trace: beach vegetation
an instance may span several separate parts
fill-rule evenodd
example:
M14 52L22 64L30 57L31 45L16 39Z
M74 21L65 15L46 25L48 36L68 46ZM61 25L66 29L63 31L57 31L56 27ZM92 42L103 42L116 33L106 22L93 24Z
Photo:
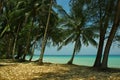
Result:
M36 61L40 64L44 64L43 63L44 54L46 46L57 46L59 51L64 46L65 46L71 43L74 45L73 50L73 54L72 52L71 58L68 62L68 64L73 64L74 57L81 49L83 45L87 46L91 45L95 46L97 50L96 57L93 67L106 69L108 67L108 63L109 53L111 49L111 46L116 40L119 47L120 36L119 32L120 16L120 0L70 0L69 2L69 6L70 10L68 14L63 7L62 9L62 6L58 5L57 0L0 0L0 58L11 59L14 61L18 60L19 61L26 61L26 57L27 55L31 55L29 61L32 61L35 49L39 49L40 51L40 58Z

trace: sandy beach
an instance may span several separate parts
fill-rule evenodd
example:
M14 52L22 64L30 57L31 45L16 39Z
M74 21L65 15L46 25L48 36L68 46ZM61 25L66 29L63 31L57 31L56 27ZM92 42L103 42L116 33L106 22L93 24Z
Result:
M84 66L72 65L60 64L56 64L46 63L43 65L38 65L37 63L31 62L27 63L29 62L20 63L16 62L0 62L0 80L120 80L120 69L113 70L115 69L103 70L104 71L100 70L94 69L90 67Z

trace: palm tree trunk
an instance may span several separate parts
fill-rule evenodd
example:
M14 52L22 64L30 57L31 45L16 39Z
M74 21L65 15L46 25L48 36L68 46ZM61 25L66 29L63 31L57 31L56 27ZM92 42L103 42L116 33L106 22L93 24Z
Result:
M94 67L100 67L101 65L101 61L103 48L104 42L104 38L100 35L99 45L96 58L95 60Z
M100 22L101 27L100 32L99 46L98 49L96 59L94 65L94 67L101 67L101 63L102 55L104 44L105 36L108 25L109 20L109 16L107 16L106 19L104 26L103 28L102 26L102 22Z
M96 58L94 65L94 67L97 67L95 68L100 67L101 67L102 55L104 44L105 36L107 29L109 21L109 18L110 14L105 14L102 19L101 14L102 14L101 9L101 4L100 6L100 34L99 45ZM112 11L112 3L113 3L112 0L111 1L110 0L111 4L110 3L107 7L107 11L105 12L111 13ZM103 22L102 22L104 18L105 16L105 22L103 27Z
M44 41L44 46L42 46L41 52L39 60L39 64L43 64L43 59L45 48L47 43L47 39L45 40ZM43 45L43 44L42 43L42 45Z
M30 58L29 61L31 61L33 57L34 53L35 43L32 48L32 53Z
M102 33L103 24L102 19L102 13L101 4L101 0L99 0L100 6L99 4L100 13L99 11L100 19L100 24L99 22L100 26L100 34L99 45L96 58L95 60L94 67L98 67L101 66L101 60L103 48L104 42L104 37L105 33Z
M75 55L75 45L74 48L73 53L71 59L67 62L69 63L66 63L70 65L73 64L73 60Z
M35 44L37 40L37 38L41 35L37 35L34 40L32 44L30 45L33 46L32 50L32 54L29 60L30 62L32 59L34 54Z
M12 39L10 38L9 40L8 51L6 55L7 60L8 59L12 57L10 56L11 54L11 49Z
M23 60L24 62L27 54L29 44L30 40L29 42L30 34L32 29L31 28L28 34L28 39L25 51L23 55L22 61ZM23 25L24 26L25 26L28 20L28 16L29 16L28 14L26 17L25 15L25 19ZM33 23L32 21L32 25L33 27ZM34 21L34 20L33 19L33 21Z
M15 36L15 40L13 46L12 57L14 61L15 59L14 55L15 53L17 41L19 31L20 23L18 26L17 32Z
M30 45L30 36L32 29L30 27L30 30L28 34L27 44L26 47L23 57L23 61L25 61L26 56ZM33 24L33 23L32 22L32 24Z
M109 66L107 66L109 53L111 46L112 42L118 27L120 22L120 0L118 0L117 5L117 10L115 16L114 22L111 30L109 36L105 47L104 54L102 62L102 68L105 69Z
M26 55L28 54L24 53L23 55L23 59L21 60L25 61ZM25 50L25 52L26 52L26 51Z
M48 17L46 25L45 31L43 39L42 44L41 52L39 60L39 64L43 64L43 60L44 52L47 41L47 32L49 24L51 11L52 5L52 0L51 1L49 9Z

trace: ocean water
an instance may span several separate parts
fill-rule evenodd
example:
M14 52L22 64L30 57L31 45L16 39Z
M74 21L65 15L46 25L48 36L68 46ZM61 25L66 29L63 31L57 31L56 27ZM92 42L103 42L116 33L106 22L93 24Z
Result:
M94 55L76 55L74 59L73 64L81 65L88 66L93 66L95 59L96 56ZM71 57L71 55L45 55L43 61L46 62L57 63L62 64L66 64L69 60ZM120 55L111 55L110 57L109 55L108 63L108 67L116 68L120 68ZM39 55L34 55L33 59L31 60L35 60L39 59ZM27 56L26 59L29 59L30 56Z

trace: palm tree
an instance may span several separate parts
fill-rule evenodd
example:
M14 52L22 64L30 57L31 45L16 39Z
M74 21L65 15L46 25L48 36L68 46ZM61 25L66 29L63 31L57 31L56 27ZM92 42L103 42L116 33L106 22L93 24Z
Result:
M97 54L96 59L94 65L94 67L101 67L102 54L104 45L104 41L106 36L106 33L109 25L109 21L112 19L110 19L112 15L109 13L112 13L113 7L114 6L112 6L114 1L112 0L110 0L107 4L103 4L104 1L100 0L98 2L99 8L98 6L100 19L99 22L100 27L99 25L100 28L99 31L100 29L99 34L100 34L99 43ZM105 9L105 13L103 16L103 12ZM105 6L100 6L103 5Z
M3 22L4 25L2 26L3 27L3 31L1 32L1 36L5 36L4 34L9 32L9 33L12 33L12 31L11 28L13 28L13 26L15 26L16 24L15 25L12 24L13 23L12 19L15 20L15 18L14 19L12 18L14 15L13 15L15 12L16 16L19 16L17 15L18 13L16 13L18 11L12 12L15 9L15 3L12 0L11 1L7 1L7 0L3 1L3 7L5 10L3 10L3 14L5 18ZM17 36L18 35L18 31L19 31L20 24L18 24L17 28L18 27L16 31L17 34L15 35L15 38L14 38L14 45L13 45L13 49L12 49L13 51L12 51L13 57L15 52L15 46L16 46ZM11 40L12 38L10 38L10 42L9 45L11 45L11 41L13 41L13 40ZM11 52L10 49L8 50L9 52L7 52L8 53ZM14 36L13 33L12 36ZM14 59L14 57L13 58ZM8 14L9 13L9 14ZM12 19L11 18L12 18ZM4 23L5 23L5 24ZM12 27L11 27L12 26ZM10 35L11 36L11 35Z
M5 12L7 20L7 24L1 33L1 36L5 34L4 33L8 30L10 30L11 34L12 32L13 39L12 37L13 47L12 52L13 58L14 60L14 56L16 52L17 48L17 46L22 45L23 47L23 44L18 42L21 42L19 40L20 34L25 33L20 31L23 30L21 31L26 31L21 29L24 29L22 28L27 26L26 25L30 23L30 21L29 23L30 19L29 20L28 22L27 19L30 14L28 7L29 7L27 2L24 2L27 0L16 1L12 0L8 0L10 1L4 2L5 6L5 10L6 14ZM26 15L27 12L28 15ZM24 37L23 35L22 39ZM19 56L19 51L18 54ZM9 15L8 13L9 11Z
M6 40L9 40L10 39L10 41L8 41L8 43L10 47L8 47L8 50L4 50L9 52L5 52L8 53L9 53L10 51L14 57L15 53L18 53L16 54L20 55L19 52L20 54L19 46L25 46L26 43L22 41L21 43L21 41L23 37L25 41L26 39L26 32L25 32L27 28L23 28L26 27L27 27L33 18L34 16L33 14L31 18L31 16L32 12L36 12L32 9L37 9L35 8L31 9L31 7L30 3L32 3L34 7L37 7L38 9L38 5L35 5L36 4L36 0L35 2L34 0L35 4L33 4L33 1L31 0L29 2L26 0L19 0L21 1L17 0L15 1L13 0L4 0L2 4L2 8L4 8L4 10L1 9L0 11L2 12L1 20L0 21L2 24L0 24L2 28L0 31L1 32L0 36L4 41L4 36L8 36L6 37L10 38ZM28 29L31 28L30 25ZM11 49L9 48L13 47L13 49ZM31 35L30 39L32 37ZM10 45L13 44L13 46ZM11 50L13 51L11 52L10 49ZM18 52L16 51L17 49L18 51ZM20 35L23 34L25 35ZM19 57L18 55L17 57Z
M47 21L45 31L42 43L41 54L40 53L39 63L42 64L43 64L43 57L46 44L47 40L46 38L48 29L50 18L51 10L52 4L52 0L51 1L49 8L48 18Z
M116 32L120 22L120 0L118 0L116 6L116 12L114 16L114 20L111 31L110 32L107 42L105 47L104 54L102 62L102 68L106 69L107 67L108 58L111 45Z
M82 25L76 25L72 26L73 27L69 30L70 29L66 30L69 31L69 37L67 37L64 41L63 45L67 45L68 43L73 42L74 44L74 48L73 53L71 58L68 62L68 64L72 64L75 54L79 52L82 46L82 43L87 46L90 44L88 43L94 44L92 45L97 46L97 44L95 40L94 39L94 33L92 32L92 28L90 27L85 27ZM75 24L71 22L70 22L70 24ZM74 19L73 21L75 21ZM69 25L68 23L67 25Z
M74 42L74 47L72 56L70 60L69 59L68 64L72 64L73 62L73 61L75 54L79 52L82 46L82 44L86 45L87 47L89 44L90 43L95 46L97 46L97 44L95 40L94 39L96 35L95 34L93 31L94 31L94 27L90 27L86 26L86 20L87 22L85 15L84 16L82 8L83 6L84 5L82 1L81 2L77 1L79 2L75 1L77 2L72 1L74 2L72 5L71 13L72 13L68 18L66 24L64 21L64 24L61 24L67 28L66 31L67 31L66 35L67 34L66 36L68 36L63 42L63 43L60 47L60 49L63 45L67 45L67 44L72 42L73 44Z
M9 22L11 30L13 30L14 36L13 50L12 52L13 60L15 60L15 57L14 57L16 50L16 46L18 41L18 37L20 32L23 27L25 15L25 8L24 7L25 7L24 4L25 6L24 2L20 3L22 2L18 2L17 4L18 5L14 7L14 12L13 10L9 16ZM23 8L22 6L21 8L21 4L24 6ZM18 24L17 22L18 20ZM13 26L14 26L14 27L13 28Z
M44 36L42 36L41 40L42 39L42 47L41 47L41 54L40 54L39 62L40 64L43 64L43 56L44 56L45 47L46 47L48 41L51 42L53 46L59 45L59 44L63 39L62 35L64 35L64 33L63 33L64 30L62 29L58 26L58 21L59 21L58 14L57 15L55 10L52 7L55 7L56 9L60 10L60 9L63 10L61 7L56 4L56 0L47 1L49 2L49 6L48 7L46 7L46 10L48 9L48 7L49 7L49 10L48 11L46 11L47 13L45 13L46 14L45 17L43 17L45 19L42 21L42 26L43 28L41 28L41 32L43 32L44 33ZM53 17L51 18L51 17ZM46 22L47 21L47 23ZM44 27L44 26L46 26ZM48 28L48 27L50 27ZM60 36L58 37L58 36ZM42 18L42 17L41 17ZM57 38L56 38L57 37Z

